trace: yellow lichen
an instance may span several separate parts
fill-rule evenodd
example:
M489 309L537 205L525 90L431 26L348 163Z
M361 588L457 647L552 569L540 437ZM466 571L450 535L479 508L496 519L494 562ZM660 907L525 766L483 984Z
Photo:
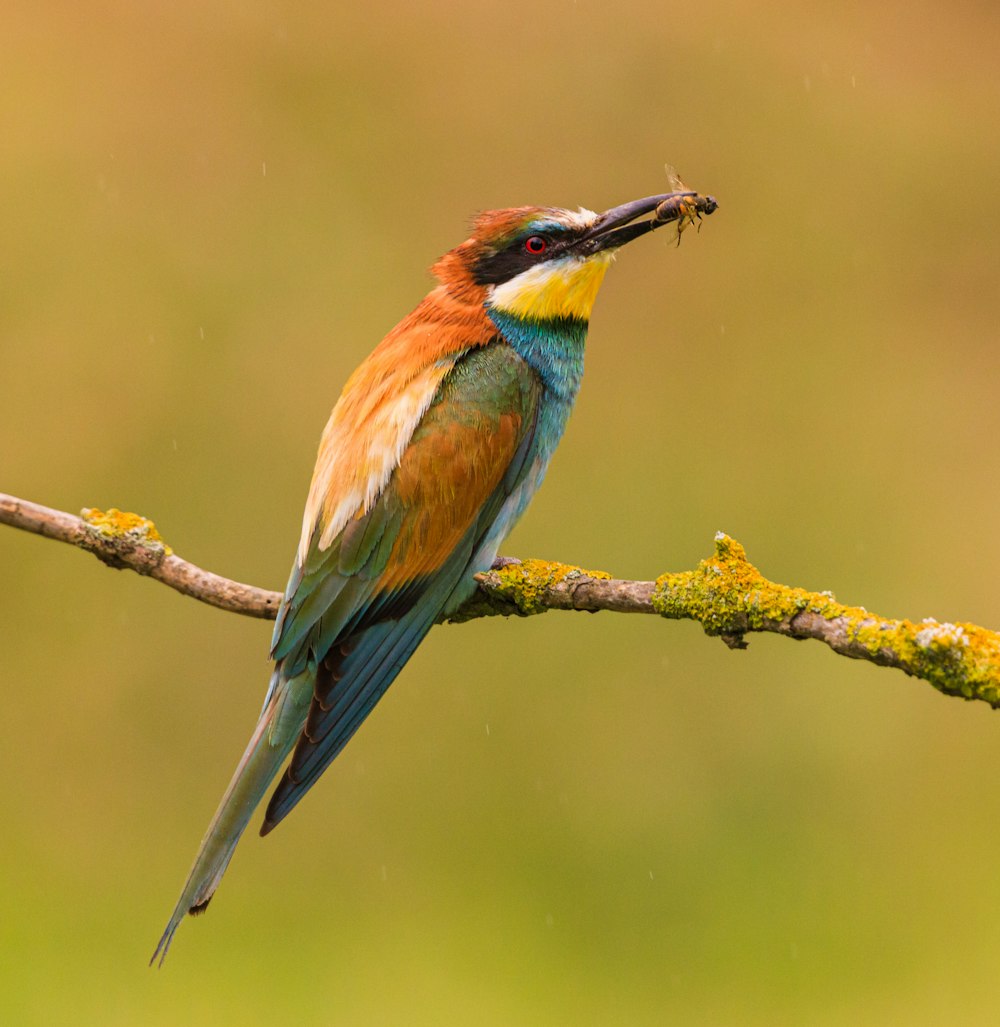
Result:
M770 630L796 637L819 637L845 655L895 667L929 682L941 692L1000 706L1000 635L975 625L883 618L861 608L839 604L831 593L792 588L769 581L747 560L743 546L722 533L716 536L716 555L701 562L695 571L663 575L657 580L651 603L656 611L667 618L699 620L708 634L738 639L746 632ZM823 624L810 628L802 623L810 613Z
M521 614L528 615L544 612L546 608L542 598L547 590L562 581L585 577L609 580L611 575L602 571L586 570L575 566L529 558L523 562L510 564L494 572L497 579L493 592L515 605Z
M162 549L167 556L172 553L171 548L166 544L152 521L139 515L112 507L105 511L94 508L88 508L81 511L81 517L95 532L108 539L125 538Z
M721 634L760 629L765 621L782 621L807 608L825 617L832 608L843 610L830 593L816 593L777 584L768 580L747 559L744 546L721 532L716 537L715 556L702 561L695 571L663 574L656 582L652 603L657 612L669 618L694 618L701 622L709 634Z

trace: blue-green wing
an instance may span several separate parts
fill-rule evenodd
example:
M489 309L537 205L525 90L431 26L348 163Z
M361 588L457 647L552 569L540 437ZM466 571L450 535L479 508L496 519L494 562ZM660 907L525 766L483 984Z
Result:
M534 374L510 347L500 342L472 352L459 361L441 385L438 396L421 421L387 487L367 514L351 522L325 551L314 542L302 567L293 573L276 630L273 652L285 680L315 666L315 687L306 720L289 765L268 806L262 833L270 831L294 806L353 735L453 596L484 558L483 540L497 535L496 522L509 498L521 487L533 459L541 387Z

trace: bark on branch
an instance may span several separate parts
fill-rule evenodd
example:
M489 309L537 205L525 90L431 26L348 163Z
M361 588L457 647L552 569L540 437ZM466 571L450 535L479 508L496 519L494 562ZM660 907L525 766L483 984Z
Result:
M164 542L152 521L132 513L125 513L113 508L107 511L86 508L77 516L0 493L0 523L71 544L92 553L108 566L118 569L129 569L162 582L182 593L224 610L266 619L275 619L282 594L233 581L202 569L178 557Z
M747 633L769 632L796 639L818 639L838 654L897 669L927 681L943 693L1000 707L1000 634L968 623L940 623L930 617L918 623L882 617L866 610L837 603L831 592L813 592L768 581L749 561L741 544L719 532L715 539L715 553L692 571L664 574L655 581L618 580L603 572L537 560L512 561L478 576L479 590L450 620L455 623L486 616L534 615L552 609L658 614L666 618L698 620L708 635L721 637L731 648L745 649ZM220 609L273 620L282 594L233 581L202 569L174 555L150 520L128 512L85 509L79 517L0 493L0 522L86 549L112 568L133 570Z

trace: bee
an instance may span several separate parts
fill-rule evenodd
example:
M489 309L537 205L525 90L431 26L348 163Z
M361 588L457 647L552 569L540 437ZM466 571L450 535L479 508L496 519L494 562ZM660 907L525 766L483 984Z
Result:
M688 226L694 224L698 230L703 216L711 215L718 207L717 201L712 196L702 196L685 185L676 171L672 166L666 165L668 181L671 188L671 195L660 203L655 209L652 220L657 224L676 222L677 244L680 244L681 235Z

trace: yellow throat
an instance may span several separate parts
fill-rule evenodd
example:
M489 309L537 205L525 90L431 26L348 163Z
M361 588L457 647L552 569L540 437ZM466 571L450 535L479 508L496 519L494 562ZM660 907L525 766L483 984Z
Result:
M586 258L567 256L537 265L494 288L489 302L492 307L517 317L541 320L568 318L588 321L599 289L608 268L614 259L614 251L608 250L599 252Z

